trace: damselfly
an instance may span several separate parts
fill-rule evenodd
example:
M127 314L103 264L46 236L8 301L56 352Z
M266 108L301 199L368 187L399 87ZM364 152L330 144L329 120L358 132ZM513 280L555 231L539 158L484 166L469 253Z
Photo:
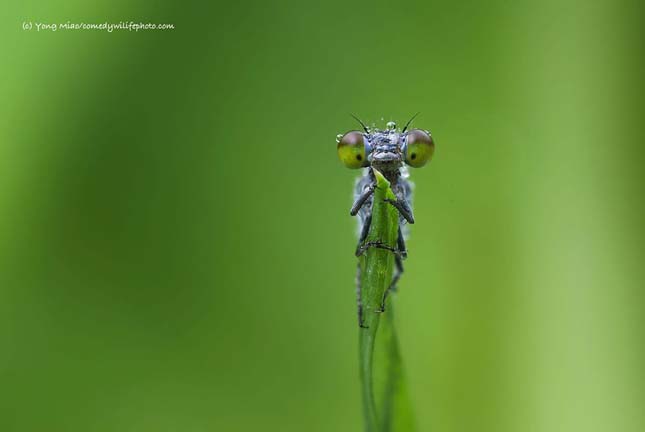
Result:
M400 131L394 121L387 122L385 130L367 127L361 120L355 117L362 126L363 131L350 131L337 137L338 156L345 166L352 169L364 168L363 175L357 180L355 190L355 201L349 213L353 216L358 215L359 227L359 239L355 254L358 258L368 249L372 247L390 250L395 256L395 268L389 288L384 292L379 311L384 312L387 295L396 288L397 283L403 272L403 261L407 256L405 241L405 223L414 224L412 208L412 186L409 180L406 165L416 168L422 167L431 160L434 152L434 143L429 131L408 128L415 114ZM385 200L397 209L399 214L399 222L397 244L393 247L380 241L366 241L372 219L372 204L376 183L374 169L378 170L389 182L396 199ZM357 278L358 323L363 328L363 308L361 302L360 273Z

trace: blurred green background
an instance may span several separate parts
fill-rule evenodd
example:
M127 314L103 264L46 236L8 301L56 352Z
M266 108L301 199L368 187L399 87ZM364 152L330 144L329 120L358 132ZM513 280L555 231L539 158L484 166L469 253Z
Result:
M645 430L645 258L643 3L635 1L341 2L234 2L203 4L147 0L135 1L10 2L4 8L0 31L0 431L361 431L354 284L355 221L348 215L355 174L337 162L335 135L357 127L348 114L352 111L368 122L402 121L421 110L415 126L430 129L438 145L433 163L414 172L416 220L408 245L410 254L397 301L400 338L420 431L633 432ZM22 31L22 22L129 22L175 23L174 32Z

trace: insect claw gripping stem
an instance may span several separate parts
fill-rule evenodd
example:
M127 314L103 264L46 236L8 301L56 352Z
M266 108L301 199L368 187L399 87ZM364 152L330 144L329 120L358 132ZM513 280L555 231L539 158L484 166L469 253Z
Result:
M370 184L366 189L358 198L353 205L350 211L350 216L355 216L371 196L377 188L377 184Z
M402 260L402 256L397 256L395 259L395 272L392 280L389 286L385 291L383 295L379 309L375 310L376 313L385 313L385 306L387 298L390 292L396 291L398 281L403 273L404 271Z
M370 242L367 242L359 246L356 251L356 256L359 257L365 253L370 247L378 248L390 251L398 257L402 257L408 253L405 251L401 251L393 247L392 247L381 241L374 241Z
M361 273L360 262L357 267L357 274L356 281L357 287L356 291L357 297L357 307L358 321L359 327L366 329L370 327L364 324L363 313L362 295L361 286Z
M398 231L397 245L399 252L400 250L400 255L401 259L406 259L407 257L407 250L404 237L401 228L399 224Z
M411 210L409 206L405 200L400 200L384 199L384 201L390 204L396 208L399 212L406 220L409 224L414 224L414 218Z

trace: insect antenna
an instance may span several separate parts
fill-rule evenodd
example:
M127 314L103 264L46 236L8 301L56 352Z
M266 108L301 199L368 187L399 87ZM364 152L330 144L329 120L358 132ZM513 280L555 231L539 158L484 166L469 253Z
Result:
M369 134L370 132L368 127L356 116L355 115L350 113L351 116L360 123L363 128L365 132Z
M410 124L420 113L421 112L417 112L416 114L411 117L409 121L405 124L404 128L403 128L401 133L405 132Z

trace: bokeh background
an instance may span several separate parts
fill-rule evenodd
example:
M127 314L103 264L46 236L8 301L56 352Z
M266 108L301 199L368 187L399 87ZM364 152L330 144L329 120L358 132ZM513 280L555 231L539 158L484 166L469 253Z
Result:
M207 4L146 0L101 2L11 2L3 7L0 42L0 431L25 431L361 431L354 285L355 222L348 216L354 173L337 162L335 135L357 127L349 112L380 125L422 112L414 125L431 130L438 146L433 163L414 172L416 222L408 245L410 254L397 302L400 339L420 431L633 432L645 430L645 228L643 117L643 2L604 0L448 2L218 2ZM175 23L174 32L22 31L22 22L129 22Z

